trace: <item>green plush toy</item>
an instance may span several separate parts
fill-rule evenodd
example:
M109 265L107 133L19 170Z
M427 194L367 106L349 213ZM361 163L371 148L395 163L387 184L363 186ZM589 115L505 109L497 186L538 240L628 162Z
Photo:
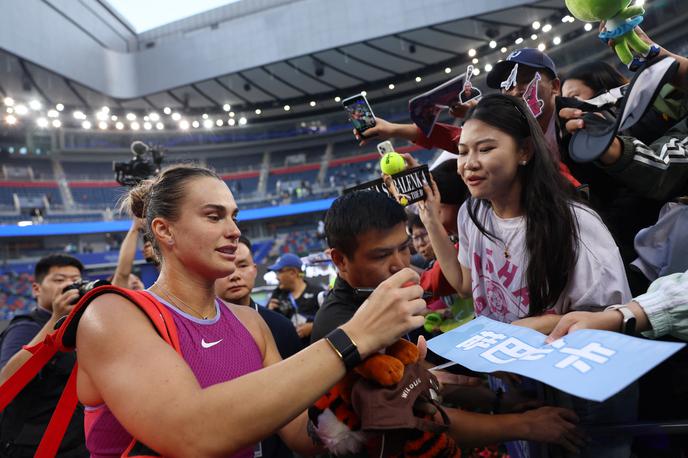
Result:
M659 54L660 48L656 45L651 45L642 40L634 30L643 20L644 10L642 6L635 5L631 6L632 0L565 0L566 5L573 16L582 21L587 22L606 21L604 30L599 34L600 39L606 43L610 40L614 40L614 48L619 59L633 71L637 70L645 61L651 59ZM634 55L634 51L641 56Z

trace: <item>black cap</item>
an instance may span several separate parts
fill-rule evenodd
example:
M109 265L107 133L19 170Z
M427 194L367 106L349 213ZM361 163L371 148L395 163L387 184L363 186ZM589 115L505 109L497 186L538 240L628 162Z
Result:
M515 64L519 64L534 68L543 69L549 72L551 77L556 78L557 74L556 66L550 57L546 54L534 48L524 48L512 52L504 61L498 62L488 74L486 80L488 87L495 89L500 89L501 83L507 79Z

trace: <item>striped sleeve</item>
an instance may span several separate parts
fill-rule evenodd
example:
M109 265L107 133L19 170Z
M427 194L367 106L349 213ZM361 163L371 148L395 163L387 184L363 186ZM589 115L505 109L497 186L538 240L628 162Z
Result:
M618 138L622 143L622 155L616 163L606 166L597 161L596 165L628 186L644 196L659 200L667 200L688 193L688 121L684 119L649 146L635 138L622 136Z

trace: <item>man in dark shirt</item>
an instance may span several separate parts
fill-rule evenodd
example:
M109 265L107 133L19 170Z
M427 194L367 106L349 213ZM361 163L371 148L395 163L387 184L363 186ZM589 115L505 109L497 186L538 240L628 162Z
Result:
M251 251L251 242L241 235L235 255L235 261L236 269L230 276L216 280L215 289L217 296L226 301L234 304L252 307L259 313L268 326L274 338L278 350L283 359L291 356L302 349L302 344L291 322L283 316L257 304L253 301L250 294L255 284L257 273L257 267L253 259ZM278 435L274 435L258 443L254 452L254 458L292 458L293 454Z
M78 291L73 289L63 292L64 288L82 278L83 266L79 260L69 255L56 254L42 258L35 266L33 292L37 307L29 314L15 316L8 327L0 337L0 383L4 382L20 368L30 357L31 353L21 348L25 345L33 345L43 341L46 335L52 332L57 321L69 313L78 297ZM40 372L8 406L2 414L0 425L0 456L33 457L76 361L76 356L74 352L56 354ZM62 458L83 457L89 456L84 444L83 419L83 408L78 406L72 417L57 455Z
M323 304L316 316L310 341L315 342L337 327L349 320L358 308L366 299L365 295L356 295L353 288L374 288L393 274L410 265L410 248L412 243L405 226L407 216L402 207L384 194L369 192L357 192L344 195L333 203L326 217L325 230L332 260L338 270L338 275L333 288L327 295Z
M318 295L322 290L305 281L302 261L296 254L286 253L278 258L276 262L268 268L276 273L279 284L274 291L268 304L268 308L283 314L292 321L300 338L305 346L309 343L314 317L319 308Z

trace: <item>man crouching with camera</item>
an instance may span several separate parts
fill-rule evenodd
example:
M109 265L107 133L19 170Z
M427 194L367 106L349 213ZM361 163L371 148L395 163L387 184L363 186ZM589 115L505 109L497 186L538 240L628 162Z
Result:
M15 316L0 337L0 384L7 379L32 356L27 350L21 349L25 345L31 346L40 342L54 330L55 323L62 317L68 314L89 285L81 282L84 267L78 259L68 255L54 254L40 259L36 265L34 274L33 295L36 300L36 308L28 314ZM39 374L6 408L0 421L0 457L33 457L43 434L76 361L76 353L59 353L43 368ZM79 406L74 413L57 455L59 457L87 457L88 453L84 445L83 418L83 408Z

